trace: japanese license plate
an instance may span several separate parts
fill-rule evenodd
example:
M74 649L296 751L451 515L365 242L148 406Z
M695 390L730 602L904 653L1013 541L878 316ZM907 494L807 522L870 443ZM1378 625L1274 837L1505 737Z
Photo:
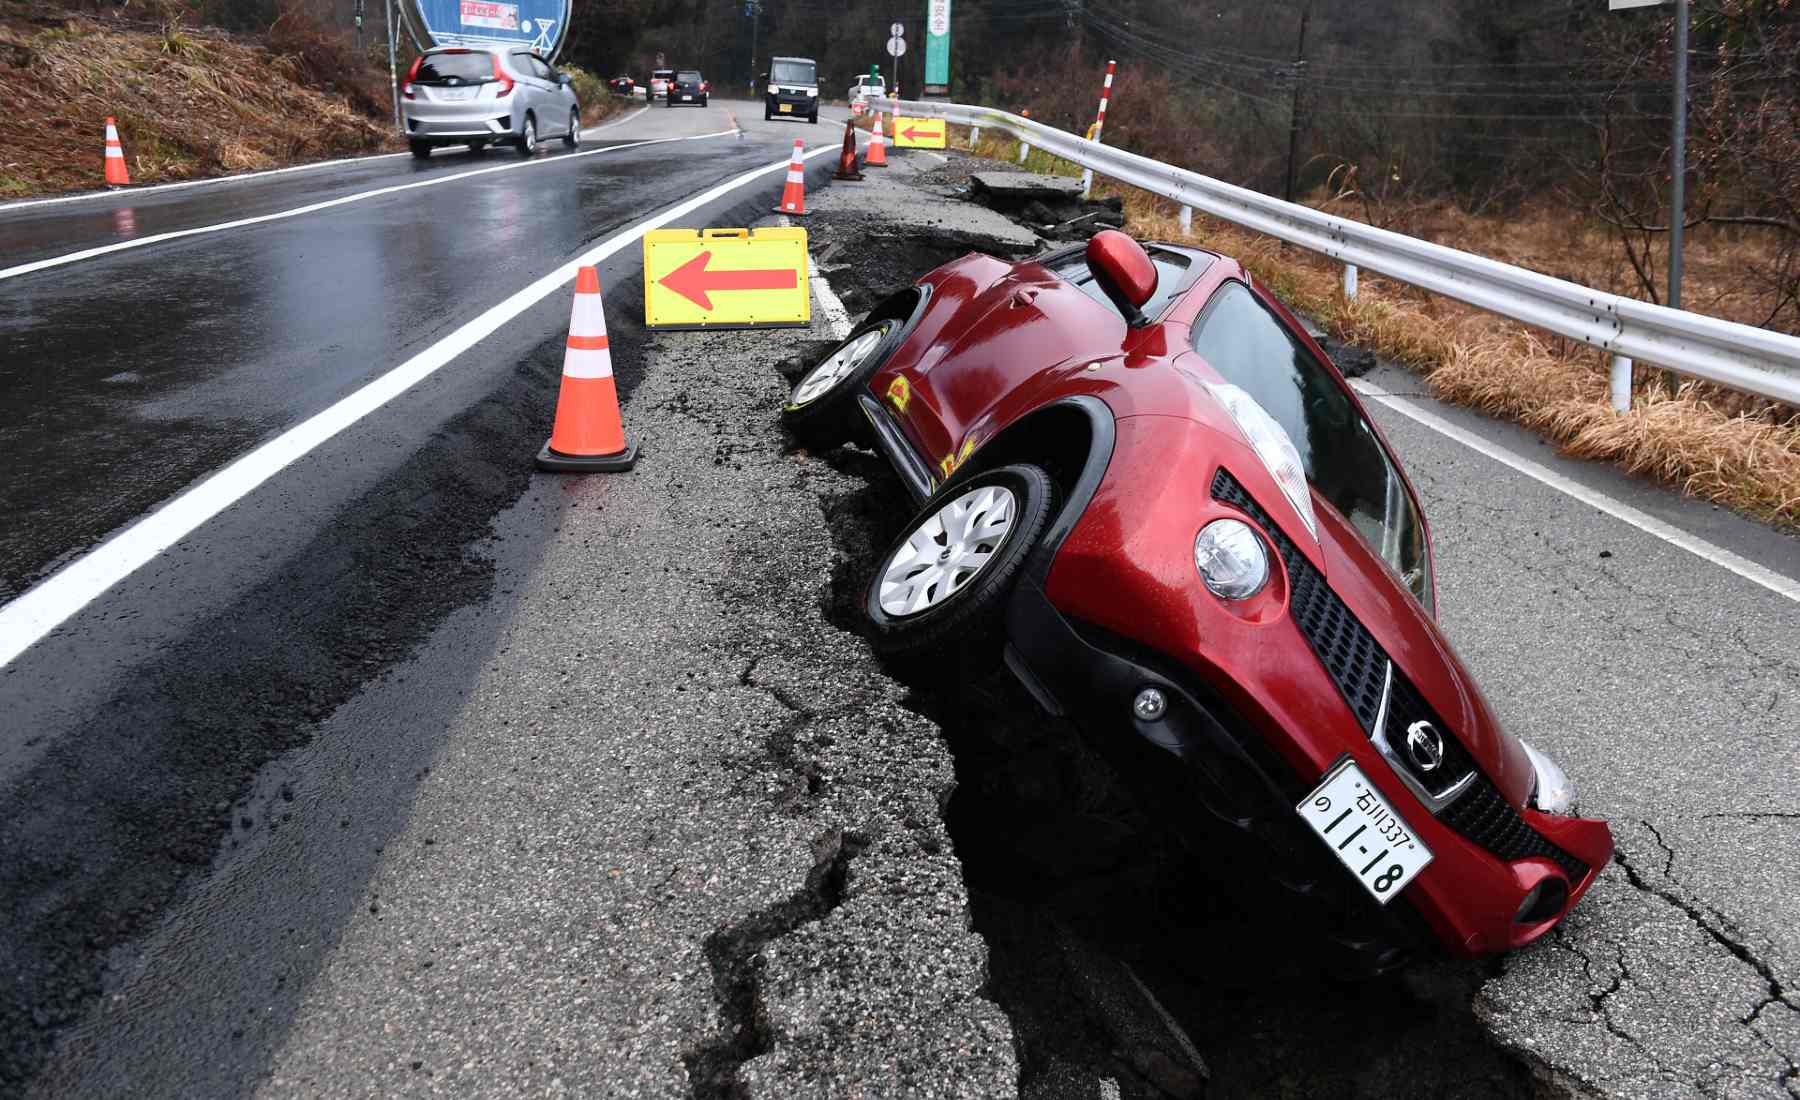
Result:
M685 102L692 100L692 96L688 94L683 94L680 99Z
M449 87L441 89L438 94L442 99L450 101L468 100L474 98L479 88L472 87Z
M1321 784L1297 806L1297 812L1323 840L1339 860L1378 902L1384 905L1398 895L1410 881L1432 861L1432 853L1350 759L1345 759L1328 772Z
M792 105L783 103L785 104L779 104L778 108L780 113L791 113Z

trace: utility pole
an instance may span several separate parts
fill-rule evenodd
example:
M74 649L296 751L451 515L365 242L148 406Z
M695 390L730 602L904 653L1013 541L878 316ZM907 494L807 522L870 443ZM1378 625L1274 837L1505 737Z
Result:
M384 11L384 20L387 24L388 54L390 74L390 84L396 132L403 132L404 128L401 117L397 77L397 52L395 10L399 0L386 0Z
M1675 0L1673 51L1674 75L1672 141L1671 210L1667 305L1672 308L1680 309L1683 272L1683 245L1685 210L1685 156L1687 109L1688 31L1688 0Z
M1302 9L1299 27L1298 44L1292 77L1293 81L1290 116L1290 128L1284 194L1285 201L1293 202L1294 195L1297 149L1300 126L1300 109L1305 66L1305 39L1310 16L1311 0Z
M756 63L760 4L759 0L747 0L746 11L751 20L752 32L749 79L751 84L752 98L761 98L757 93L758 72Z

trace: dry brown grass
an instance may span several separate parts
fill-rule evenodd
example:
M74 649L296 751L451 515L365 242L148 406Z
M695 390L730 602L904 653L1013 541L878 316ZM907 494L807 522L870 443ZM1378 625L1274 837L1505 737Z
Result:
M1196 213L1191 234L1182 235L1174 203L1102 180L1096 190L1121 194L1134 236L1189 241L1234 257L1287 303L1312 317L1335 337L1401 363L1423 375L1434 393L1445 400L1523 423L1573 457L1603 461L1776 525L1800 531L1800 414L1792 408L1692 381L1671 390L1662 372L1639 370L1630 413L1611 411L1605 357L1563 339L1364 272L1354 302L1343 298L1340 266L1321 257ZM1543 209L1508 218L1478 218L1437 208L1395 229L1619 293L1630 292L1628 273L1600 232ZM1699 243L1688 260L1694 309L1742 320L1754 304L1734 293L1730 272L1750 245L1719 234ZM1016 143L984 134L979 153L1009 162L1016 160ZM1072 166L1036 161L1029 167L1073 174ZM955 136L966 147L966 130Z
M367 88L325 92L306 86L303 62L223 33L166 22L159 28L80 16L47 18L42 5L0 4L0 100L9 106L0 119L0 192L10 196L91 188L100 184L104 119L117 117L133 182L153 182L261 168L394 146L389 127L352 106L350 98L367 99ZM316 48L308 65L321 65Z

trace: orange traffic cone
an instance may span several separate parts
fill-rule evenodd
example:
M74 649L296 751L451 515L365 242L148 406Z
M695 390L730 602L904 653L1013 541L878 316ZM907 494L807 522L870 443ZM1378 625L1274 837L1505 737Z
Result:
M104 171L105 182L109 186L127 186L130 182L127 167L114 118L109 116L106 120L105 134Z
M635 462L638 450L624 436L607 336L597 267L585 266L579 269L553 431L535 461L541 469L565 472L627 471Z
M772 209L776 212L796 216L806 216L803 159L804 145L802 139L795 139L792 155L780 204Z
M877 110L874 114L874 122L873 129L864 160L864 167L887 167L881 113Z
M855 141L855 130L851 121L847 119L843 146L838 167L833 177L836 181L862 181L864 177L858 166Z

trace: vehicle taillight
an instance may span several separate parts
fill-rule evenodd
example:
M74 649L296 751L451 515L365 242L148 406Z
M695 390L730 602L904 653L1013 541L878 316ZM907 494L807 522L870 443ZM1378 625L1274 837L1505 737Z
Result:
M503 69L499 54L493 54L492 59L495 79L500 85L495 98L502 98L510 94L514 87L514 82Z
M423 60L423 55L419 55L413 62L406 76L402 92L404 99L415 99L415 89L412 82L416 76Z

